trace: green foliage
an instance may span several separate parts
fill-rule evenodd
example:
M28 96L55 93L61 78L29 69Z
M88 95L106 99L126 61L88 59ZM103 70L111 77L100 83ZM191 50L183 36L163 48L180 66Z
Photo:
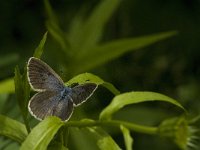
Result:
M120 56L127 52L145 47L162 40L173 36L177 34L175 31L164 32L151 35L134 38L130 38L115 40L110 42L104 43L99 44L102 38L104 28L106 24L113 14L117 9L121 1L119 0L102 0L88 17L87 19L83 19L85 15L79 15L73 20L71 25L66 34L59 26L58 20L49 3L48 0L45 0L44 2L48 19L46 23L48 30L52 36L59 44L65 54L63 59L68 60L69 64L64 64L70 71L71 75L73 76L86 71L94 68Z
M120 109L127 105L139 103L149 101L162 101L170 103L177 106L182 109L184 110L183 106L175 100L162 94L157 93L153 92L127 92L129 93L124 93L119 95L115 97L114 98L110 104L102 111L100 115L100 119L110 119L113 113L117 112Z
M120 128L123 134L125 144L126 148L126 150L132 150L133 140L130 134L130 131L125 127L121 125Z
M137 104L137 103L157 101L166 102L176 106L185 113L184 107L177 101L169 97L159 93L151 92L133 92L133 91L122 93L112 84L91 73L84 73L77 75L77 74L96 67L105 63L106 62L121 56L125 53L130 51L139 49L175 35L174 31L159 33L151 35L134 38L127 38L99 44L103 36L103 30L106 24L118 7L121 1L119 0L104 0L96 7L88 18L84 20L82 15L76 16L71 25L67 34L60 28L58 20L49 3L48 0L44 0L45 7L48 17L46 24L49 32L52 36L59 44L65 54L63 57L71 63L65 64L67 69L69 70L74 77L67 82L66 85L71 85L76 83L83 84L87 82L95 83L104 87L115 95L115 96L109 105L100 112L99 119L94 120L86 119L75 121L62 122L59 118L51 116L45 119L38 124L34 122L32 130L29 125L33 123L28 118L28 111L27 106L30 95L30 87L27 78L27 66L25 65L22 75L18 66L15 69L14 83L12 78L0 82L0 93L13 93L15 88L16 98L23 118L24 124L5 116L0 115L0 133L1 135L13 140L19 142L21 150L59 149L62 150L73 149L77 150L84 149L90 150L97 149L105 150L106 149L116 150L121 149L118 143L111 137L112 129L115 129L123 135L124 139L124 147L128 150L132 150L133 144L133 139L131 136L131 132L136 132L144 134L148 134L157 136L161 136L161 127L165 127L167 121L165 119L159 126L157 123L152 126L144 125L123 120L113 120L112 115L117 112L120 113L120 109L126 106ZM39 58L42 56L47 37L47 33L45 33L40 43L36 49L33 56ZM167 128L167 133L176 134L174 130L175 127L180 135L185 131L183 131L179 121L177 126L177 122L169 124L171 128ZM188 124L184 119L184 129L189 129ZM183 139L187 139L190 135L186 135ZM170 137L167 135L162 135L165 137Z
M15 86L14 88L14 82L12 78L8 78L10 79L6 79L0 82L0 94L11 93L15 92L14 91Z
M27 132L25 127L24 124L21 123L15 120L5 116L1 115L0 116L0 135L6 136L7 137L17 142L21 143L25 140L27 136Z
M45 43L47 38L47 32L46 32L43 37L41 41L40 42L40 43L37 48L36 48L34 53L33 56L37 58L40 58L43 52Z
M25 141L23 143L21 147L21 150L27 150L27 149L31 150L35 150L46 149L48 145L61 126L64 125L63 123L59 118L55 117L49 117L47 118L36 126L27 137Z
M77 83L82 84L86 82L89 82L94 83L98 85L102 85L103 86L112 92L113 94L118 95L120 93L119 90L114 87L111 83L103 81L100 77L97 76L90 73L82 73L84 74L80 74L69 80L66 84L66 85L70 85L74 83Z
M15 90L16 98L18 102L23 118L28 132L30 132L30 129L27 118L28 112L28 102L30 95L30 88L27 77L27 70L26 66L24 69L24 73L22 76L20 73L18 66L15 69L15 75L14 79L15 85Z

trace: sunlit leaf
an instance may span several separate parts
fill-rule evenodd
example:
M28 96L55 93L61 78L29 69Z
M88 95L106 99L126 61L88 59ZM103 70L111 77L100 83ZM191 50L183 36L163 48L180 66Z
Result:
M126 150L132 150L133 139L132 138L130 134L130 132L127 128L122 125L121 124L120 128L123 134L124 139L126 148Z
M2 135L14 140L20 143L22 143L25 139L27 135L27 132L24 124L21 123L8 117L1 115L0 116L0 135Z
M40 58L43 52L44 47L47 37L47 31L44 35L37 48L36 48L33 56L37 58Z
M177 106L182 109L184 110L183 106L175 100L169 97L159 93L151 92L127 92L129 93L124 93L114 97L114 98L110 104L102 111L100 115L100 119L110 119L112 115L112 114L116 112L122 108L127 105L133 104L150 101L161 101L170 103Z
M97 76L90 73L82 73L84 74L80 74L76 76L67 82L66 85L70 85L74 83L77 83L82 84L86 82L94 83L98 85L102 85L103 86L109 90L114 94L116 95L120 93L119 90L116 89L111 83L103 81L100 77Z
M61 126L65 124L58 118L56 117L49 117L47 118L41 122L35 127L33 129L26 139L23 143L21 147L21 150L41 150L46 149L48 145Z
M97 143L100 149L103 150L109 149L110 150L122 150L120 148L113 140L109 135L108 137L104 137L97 142L99 143Z
M6 79L0 82L0 94L10 93L14 93L15 86L14 88L14 82L13 78L8 78L10 79Z
M81 58L82 57L81 59L77 59L74 63L71 69L73 72L78 73L82 72L83 71L88 70L97 66L105 63L106 62L116 58L120 56L129 51L137 50L150 45L157 42L162 40L173 36L177 34L178 33L173 31L171 32L167 32L161 33L145 36L133 38L123 39L113 41L106 44L101 45L97 47L91 48L93 49L89 52L91 53L85 53L84 57L82 54ZM80 64L81 61L81 66Z

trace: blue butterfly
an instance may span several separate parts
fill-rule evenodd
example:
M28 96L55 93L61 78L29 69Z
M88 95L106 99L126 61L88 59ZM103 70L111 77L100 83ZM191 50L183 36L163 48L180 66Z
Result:
M27 69L28 81L33 90L38 92L30 99L28 106L29 111L36 119L41 120L49 116L56 116L60 118L64 121L68 121L71 116L73 112L74 107L75 107L81 104L87 100L94 92L97 88L97 85L93 83L87 83L73 87L71 87L65 86L63 80L57 75L53 69L44 62L39 59L32 57L31 57L28 62Z

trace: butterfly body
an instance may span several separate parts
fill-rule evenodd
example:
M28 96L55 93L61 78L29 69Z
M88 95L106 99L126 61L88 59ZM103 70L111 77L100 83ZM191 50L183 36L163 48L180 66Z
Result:
M56 116L60 118L64 121L68 120L72 114L74 107L79 105L86 101L93 93L96 89L97 85L93 83L87 83L73 87L72 88L64 85L64 83L60 77L56 74L52 68L51 68L45 63L39 59L32 57L31 57L28 62L28 74L27 72L29 82L33 90L37 91L39 93L37 93L33 96L29 102L28 108L32 116L39 120L43 120L45 118L49 116Z

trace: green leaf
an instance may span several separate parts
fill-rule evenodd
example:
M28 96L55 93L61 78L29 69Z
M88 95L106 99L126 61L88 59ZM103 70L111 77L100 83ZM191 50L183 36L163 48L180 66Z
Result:
M69 142L74 144L70 147L68 148L73 149L84 149L91 150L96 149L107 150L118 150L120 149L118 145L115 142L110 135L105 132L102 128L98 127L88 127L84 128L70 128L70 136L71 134L70 140L74 140ZM82 121L83 123L86 121L93 121L91 120L84 120ZM81 139L82 140L77 140L77 139Z
M21 147L21 150L40 150L47 149L47 147L50 142L61 126L65 124L58 118L56 117L49 117L47 118L41 122L35 127L33 129L26 139L23 143Z
M96 85L101 85L103 86L112 92L113 94L118 95L120 93L119 90L118 90L110 83L104 81L99 77L93 74L89 73L82 73L84 74L80 74L69 80L66 84L66 85L70 85L74 83L82 84L86 82L89 83L87 82L98 84Z
M24 124L21 123L17 121L2 115L0 115L0 135L2 135L14 140L20 143L22 143L25 139L27 135L27 132L25 127Z
M126 150L132 150L133 139L132 138L130 134L130 133L129 129L128 129L122 125L120 125L120 128L123 134L124 139L126 148Z
M15 75L14 79L15 85L15 90L16 98L18 102L23 118L25 124L28 132L30 132L30 129L27 118L28 110L28 101L30 97L30 88L27 77L27 69L25 66L24 70L24 74L22 75L21 76L20 71L18 65L15 69Z
M34 55L33 56L37 58L40 58L43 53L44 46L47 38L47 31L43 36L43 37L38 46L35 50Z
M44 0L44 2L45 10L48 16L49 20L51 20L53 23L58 24L58 20L54 12L52 11L54 10L50 7L52 6L50 5L48 0Z
M171 31L172 32L167 32L161 33L145 36L134 38L122 39L113 41L106 44L101 45L95 48L95 47L89 52L91 53L86 53L81 59L77 59L72 66L71 71L72 69L75 74L81 72L88 70L97 66L105 63L106 62L116 58L120 56L129 51L141 49L141 48L145 47L162 40L173 36L177 34L177 32ZM81 66L80 64L81 61Z
M151 92L127 92L129 93L124 93L114 97L111 103L102 111L100 115L100 119L110 119L113 113L117 112L120 109L127 105L133 104L150 101L161 101L170 103L177 106L182 109L185 110L182 105L175 100L169 97L159 93Z
M93 47L98 42L102 35L104 26L105 26L107 22L118 7L121 1L122 0L104 0L99 3L91 14L91 15L86 21L84 25L83 23L82 31L79 38L79 42L77 41L76 45L80 46L76 48L80 49L79 53L77 53L77 56L82 56L82 54L88 54L89 48Z
M65 51L69 49L69 43L66 39L63 31L61 29L60 30L59 23L56 16L51 7L51 5L50 5L48 0L44 0L44 3L46 11L48 17L48 21L46 21L46 25L48 30L53 37L60 45L62 49L65 53L68 52L69 54L69 51Z
M14 93L14 88L15 90L14 83L14 82L12 78L8 78L10 79L6 79L0 82L0 94L13 93Z

